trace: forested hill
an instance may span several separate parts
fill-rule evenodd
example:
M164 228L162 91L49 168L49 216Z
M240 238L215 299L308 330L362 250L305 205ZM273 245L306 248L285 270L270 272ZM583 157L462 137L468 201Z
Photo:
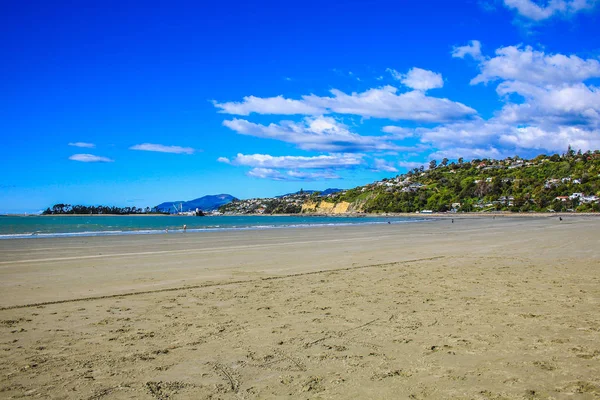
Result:
M548 156L542 154L529 161L518 157L501 160L479 159L464 163L462 159L450 164L446 158L438 165L436 161L430 162L429 169L415 168L406 174L321 198L317 201L333 203L348 202L353 210L368 212L413 212L427 210L442 212L451 210L468 212L481 211L547 212L552 211L600 211L598 196L600 196L600 151L577 153L569 148L566 154Z

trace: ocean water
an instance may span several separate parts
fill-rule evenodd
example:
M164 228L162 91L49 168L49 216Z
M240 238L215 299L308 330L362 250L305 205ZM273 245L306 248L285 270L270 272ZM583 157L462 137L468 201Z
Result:
M312 216L207 216L203 217L185 216L0 216L0 239L56 237L146 234L172 234L182 232L185 223L188 232L194 232L216 230L237 230L287 228L292 227L296 228L320 226L371 224L404 223L424 222L426 219L399 217L350 217Z

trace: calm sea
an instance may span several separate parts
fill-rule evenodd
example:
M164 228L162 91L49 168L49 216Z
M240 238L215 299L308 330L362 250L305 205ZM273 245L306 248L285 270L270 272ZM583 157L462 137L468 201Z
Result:
M198 217L176 216L0 216L0 239L55 237L146 234L171 233L182 232L183 224L187 225L187 232L220 230L267 229L290 227L303 227L344 225L401 223L416 222L422 222L426 219L399 217L346 217L306 216L214 216Z

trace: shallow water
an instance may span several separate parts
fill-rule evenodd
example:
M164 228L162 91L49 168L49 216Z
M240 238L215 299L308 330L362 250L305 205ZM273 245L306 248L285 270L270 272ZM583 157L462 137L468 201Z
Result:
M118 235L172 233L181 232L185 224L188 232L216 230L269 229L287 227L297 227L369 224L377 224L419 222L424 222L426 219L399 217L346 217L318 216L208 216L204 217L184 216L149 216L140 215L136 216L0 216L0 239L75 236L85 236Z

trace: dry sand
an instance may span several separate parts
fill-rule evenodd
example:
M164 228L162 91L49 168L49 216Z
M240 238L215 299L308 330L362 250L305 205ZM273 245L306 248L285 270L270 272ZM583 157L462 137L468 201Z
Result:
M570 217L561 222L554 218L455 219L415 224L144 236L13 240L0 241L0 398L131 399L351 398L356 399L475 399L600 398L600 218Z

